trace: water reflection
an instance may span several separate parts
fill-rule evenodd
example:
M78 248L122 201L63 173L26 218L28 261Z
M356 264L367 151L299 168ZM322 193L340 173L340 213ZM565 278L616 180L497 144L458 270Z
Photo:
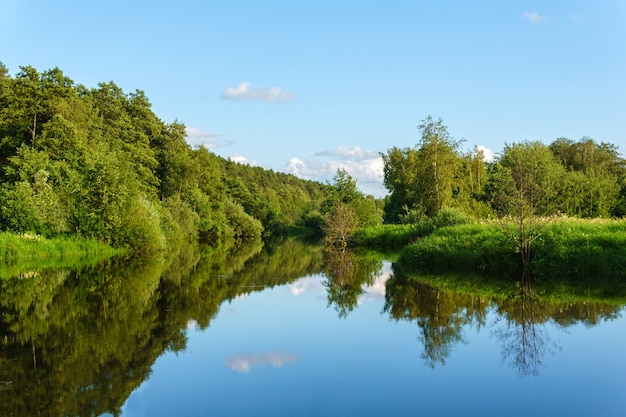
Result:
M530 274L525 273L519 281L491 280L484 277L460 276L427 276L410 278L400 270L394 270L392 277L387 281L385 310L396 320L415 321L419 329L419 339L423 346L423 358L430 367L445 365L455 346L464 343L463 332L470 328L490 327L501 348L502 358L522 376L537 376L542 366L545 355L557 353L560 349L559 344L551 338L547 326L562 328L581 322L590 325L596 324L600 321L617 317L624 303L618 302L573 299L566 294L550 293L550 299L543 286L539 293L534 291ZM495 312L495 323L487 323L491 311Z
M18 277L0 281L0 307L2 311L1 329L3 340L0 356L1 379L10 383L0 394L0 415L92 415L118 409L128 396L150 374L150 367L167 342L167 337L155 337L151 330L158 327L158 313L154 307L160 271L158 267L135 265L120 270L114 262L88 268L79 271L41 271L39 275L25 280Z
M327 278L324 283L327 290L328 298L328 305L334 307L340 318L344 318L358 306L360 297L364 295L366 286L372 286L379 275L382 268L382 261L378 260L373 260L358 256L352 252L342 248L324 247L324 274Z
M416 279L410 278L401 272L395 271L392 277L387 281L384 311L390 314L393 319L400 320L415 321L419 329L419 338L424 347L423 356L426 363L433 368L439 364L444 365L455 345L463 342L463 330L465 326L475 326L479 328L485 325L488 308L492 301L486 297L450 291L432 284Z
M286 364L297 360L298 356L294 354L284 353L271 352L264 354L256 354L240 355L229 357L226 361L227 366L234 371L242 373L249 373L252 367L268 364L275 368L281 368Z
M154 361L166 351L180 351L186 348L188 325L192 322L202 329L207 327L223 302L260 289L290 283L305 275L321 272L322 256L320 247L289 241L277 247L263 247L259 242L239 249L225 248L191 247L181 252L182 256L173 260L145 259L130 265L119 260L111 261L78 270L42 270L29 275L22 274L0 280L0 415L59 415L74 416L110 414L120 415L122 406L132 391L148 378ZM264 357L273 365L294 360L292 356L271 356ZM248 366L261 363L259 359L248 358Z
M165 352L180 352L187 348L189 328L208 329L224 302L249 294L282 285L294 296L323 284L327 301L340 318L346 317L365 301L384 299L383 313L394 320L415 323L425 363L432 368L445 365L456 348L464 343L468 329L490 327L506 361L523 375L538 375L545 355L559 350L548 336L546 326L566 327L581 322L590 325L618 316L622 303L578 298L547 291L545 287L486 282L474 277L408 277L395 267L390 275L379 260L368 259L347 251L324 252L321 247L289 240L278 246L264 246L257 242L236 250L229 248L189 247L175 260L152 259L130 264L116 260L76 270L24 270L0 280L0 415L60 415L73 416L110 414L119 415L126 398L150 376L152 365ZM287 351L252 350L226 358L226 366L234 372L254 374L257 367L298 367L306 361L302 353L290 347ZM492 316L499 316L497 323L488 323Z
M530 272L525 270L518 284L518 290L512 292L510 296L500 302L499 307L501 314L493 332L501 346L503 359L522 376L537 376L542 365L544 356L548 353L554 353L560 349L559 345L551 339L550 334L546 328L548 320L543 319L547 316L542 310L545 305L533 291Z

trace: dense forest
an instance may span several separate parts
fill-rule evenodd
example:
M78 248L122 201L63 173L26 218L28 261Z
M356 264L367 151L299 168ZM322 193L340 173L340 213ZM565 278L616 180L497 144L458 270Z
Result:
M390 193L383 202L360 192L354 179L344 170L339 170L332 184L303 180L292 175L236 163L218 156L203 147L191 148L186 140L186 127L180 122L165 123L156 116L147 97L140 89L128 94L111 81L91 89L75 83L57 68L41 72L27 65L12 77L0 62L0 230L47 236L77 236L96 240L141 253L179 247L186 241L215 242L236 242L286 234L290 228L299 227L325 232L328 243L345 247L355 229L389 223L416 223L426 218L436 218L442 211L455 210L477 218L547 216L561 215L584 218L603 217L622 218L626 213L626 163L615 145L585 137L577 141L561 137L548 145L535 141L507 144L495 161L487 161L479 148L463 153L460 142L451 137L442 121L429 116L418 125L420 136L414 147L392 148L381 155L384 163L384 184Z
M142 91L127 93L112 82L102 83L91 89L75 83L57 68L41 72L29 66L22 68L13 78L0 62L0 229L15 232L31 232L46 236L69 235L100 240L117 247L124 247L137 252L150 252L179 246L186 240L208 242L229 241L238 242L263 236L284 234L288 226L319 226L321 220L320 209L328 185L300 179L295 176L241 164L219 157L203 147L192 149L186 141L185 126L180 122L165 123L152 112L150 102Z

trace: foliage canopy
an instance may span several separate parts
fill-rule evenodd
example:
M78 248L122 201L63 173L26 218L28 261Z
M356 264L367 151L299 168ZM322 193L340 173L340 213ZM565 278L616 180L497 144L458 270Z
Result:
M317 217L327 188L324 184L300 179L295 176L235 163L220 157L203 147L192 149L186 141L186 127L180 122L165 123L153 113L150 102L143 91L125 92L113 82L100 83L96 89L77 85L58 68L41 72L30 66L22 67L15 77L10 77L4 65L0 68L0 230L35 233L47 236L72 235L96 239L118 247L125 247L137 252L152 252L181 246L186 241L203 241L209 243L224 241L240 242L265 236L285 234L289 225L306 225L308 220Z

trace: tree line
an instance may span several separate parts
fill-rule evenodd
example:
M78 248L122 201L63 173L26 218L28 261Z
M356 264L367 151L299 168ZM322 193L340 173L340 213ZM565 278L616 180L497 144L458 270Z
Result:
M292 225L325 231L330 244L343 246L354 228L390 223L412 223L424 217L433 218L445 209L458 209L477 217L512 216L530 217L558 214L580 217L623 217L626 213L626 164L615 145L586 138L575 141L560 137L549 145L528 141L507 145L495 162L487 162L479 149L462 153L461 142L451 137L442 121L429 116L418 125L421 136L416 146L403 148L394 147L383 153L385 186L390 192L383 202L361 193L347 171L339 170L332 184L303 180L287 174L241 164L219 157L204 147L192 148L186 143L186 127L180 122L165 123L155 115L145 94L138 89L128 94L113 82L101 83L94 89L75 83L57 68L41 72L27 65L12 77L0 62L0 230L37 233L46 236L69 235L96 239L116 246L146 252L181 246L185 241L234 242L285 234Z
M284 234L288 225L320 224L320 206L325 196L327 185L286 174L240 164L217 156L204 147L191 148L186 141L185 126L179 122L166 123L156 116L146 95L140 89L128 94L113 82L101 83L94 89L75 83L57 68L41 72L26 65L13 77L0 62L0 229L17 232L34 232L45 236L72 235L99 240L136 251L147 252L180 245L187 240L207 242L229 241L238 242L263 236Z
M548 145L538 141L525 141L506 145L495 161L487 162L482 151L477 148L465 153L461 152L461 142L452 137L441 119L436 120L429 116L418 125L421 136L415 147L392 148L382 155L384 162L384 184L390 192L385 201L385 222L390 223L410 223L423 217L433 217L445 209L458 209L481 218L508 216L525 219L539 216L564 215L583 218L606 217L623 217L626 213L626 163L615 145L585 137L577 141L561 137Z

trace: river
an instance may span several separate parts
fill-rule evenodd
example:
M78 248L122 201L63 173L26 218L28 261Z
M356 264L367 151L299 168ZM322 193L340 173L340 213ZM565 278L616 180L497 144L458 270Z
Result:
M173 261L154 260L131 263L116 261L78 270L27 270L1 280L0 416L416 416L626 416L626 325L623 296L604 297L546 293L541 287L526 286L515 281L495 289L463 286L444 277L406 278L391 262L347 253L325 254L321 247L290 240L278 246L251 245L237 252L195 247Z

